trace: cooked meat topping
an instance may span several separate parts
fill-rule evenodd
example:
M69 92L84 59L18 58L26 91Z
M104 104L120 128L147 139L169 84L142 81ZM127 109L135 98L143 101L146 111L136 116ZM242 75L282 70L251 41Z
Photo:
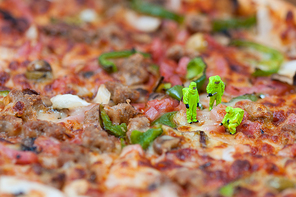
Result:
M65 23L58 23L56 24L52 24L44 26L41 30L46 34L49 35L62 36L73 41L78 42L90 42L95 38L95 34L91 32L88 32L79 27L69 25Z
M100 44L108 44L106 43L113 45L117 47L120 47L124 45L125 43L125 37L123 31L117 26L119 25L111 24L109 25L107 25L98 29L98 33L97 34Z
M129 121L129 123L127 127L128 131L127 132L127 136L130 137L131 133L133 130L137 130L143 132L147 131L149 129L150 123L149 119L145 116L137 116L139 117L131 118Z
M101 128L100 123L100 105L95 105L95 106L90 109L90 110L86 112L84 120L84 125L93 125L99 128Z
M89 147L97 148L102 152L110 152L114 150L115 148L115 144L116 138L113 136L109 136L107 132L102 129L100 123L100 105L97 105L93 107L87 112L86 111L84 122L84 131L82 137L82 142L84 146Z
M40 95L32 94L27 94L27 91L22 92L22 91L17 90L13 89L15 90L11 90L6 99L5 102L6 105L10 103L12 104L12 108L9 110L10 109L6 109L1 113L6 113L4 114L10 113L16 115L16 116L21 118L25 121L32 120L36 120L37 116L37 111L42 110L46 111L47 109L43 103Z
M189 31L193 33L200 32L208 32L212 30L211 22L208 17L201 15L189 15L186 19L186 26Z
M66 130L65 127L55 123L51 123L47 121L43 121L40 120L36 121L30 121L26 122L23 126L22 132L25 137L31 137L29 138L41 136L42 135L50 137L53 137L57 139L62 140L64 139L64 134Z
M115 104L122 103L126 103L126 102L128 98L131 102L133 102L137 101L140 95L140 94L138 91L134 90L131 89L126 86L122 85L123 84L116 82L112 82L110 81L105 83L107 89L110 91L111 95L111 99Z
M181 59L184 55L185 54L184 49L181 45L179 45L177 44L172 46L167 50L166 55L169 59L171 59L177 61Z
M20 134L22 127L22 119L14 116L8 115L1 115L0 118L0 132L4 132L8 135L6 136L16 136Z
M119 72L115 75L123 82L123 84L130 86L128 85L134 85L141 84L147 81L149 76L148 71L147 73L146 67L144 61L144 56L138 53L134 55L133 55L130 57L125 61L123 63L119 68Z
M134 107L129 104L123 103L111 107L107 106L104 107L104 108L106 112L110 118L110 119L113 123L114 124L119 124L124 123L128 124L130 118L134 117L137 113L137 112L134 108Z
M107 132L93 125L89 125L84 128L84 131L82 137L82 142L84 146L92 148L96 148L100 150L102 152L111 152L115 150L115 142L117 141L116 137L112 136L109 136Z

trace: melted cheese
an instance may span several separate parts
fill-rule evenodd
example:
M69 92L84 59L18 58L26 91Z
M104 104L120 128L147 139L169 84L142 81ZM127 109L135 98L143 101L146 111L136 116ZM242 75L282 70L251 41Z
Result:
M1 176L0 179L0 194L10 194L23 193L28 195L29 197L31 192L37 191L38 193L44 197L65 197L65 195L60 191L52 187L44 185L39 183L26 180L23 180L19 178L11 176Z

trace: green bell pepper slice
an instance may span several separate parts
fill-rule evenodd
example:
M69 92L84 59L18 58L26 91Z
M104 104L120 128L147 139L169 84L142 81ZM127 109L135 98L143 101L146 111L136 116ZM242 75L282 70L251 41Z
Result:
M263 60L254 62L256 69L254 73L251 75L256 76L268 76L272 74L277 73L284 59L284 56L278 51L272 48L253 42L244 40L233 40L230 44L234 46L250 48L269 56L269 58L264 58Z
M183 90L183 86L181 85L176 85L166 90L166 94L167 94L173 98L177 100L181 101L183 95L182 88Z
M220 193L219 191L220 195L221 195L225 197L229 197L233 196L234 192L234 187L231 183L229 184L228 184L224 186L221 188L220 189Z
M191 80L195 82L198 90L201 88L204 83L206 79L206 70L207 66L204 61L201 57L196 57L189 62L187 66L187 70L186 79L187 79Z
M215 32L224 30L233 29L245 28L249 28L255 25L257 21L256 18L256 16L250 16L252 17L244 18L240 18L222 19L217 19L212 21L212 28Z
M119 125L114 125L107 114L103 107L103 105L100 105L100 112L101 120L104 129L109 133L117 137L122 137L122 138L126 137L127 126L126 123L123 123Z
M159 6L138 0L132 0L132 8L138 12L162 18L173 20L179 23L182 23L184 19L185 18L181 15L174 13L163 8Z
M8 90L1 90L0 92L0 96L3 96L4 97L8 95L10 91Z
M173 128L176 128L176 125L173 120L174 116L177 112L178 111L173 111L175 112L169 112L164 114L160 117L154 121L153 120L152 125L156 125L160 124L169 126Z
M122 51L115 51L101 54L98 58L98 61L100 65L101 65L104 70L110 73L112 72L116 72L117 70L117 68L113 61L108 60L111 59L126 58L136 53L139 53L134 49L130 50ZM139 52L145 57L150 57L150 54L146 53Z
M151 142L153 142L158 136L162 134L163 131L161 125L156 126L158 127L152 128L150 129L145 132L144 133L137 130L132 131L130 138L131 138L131 143L134 144L140 144L144 150L148 148Z
M254 102L255 102L259 99L258 96L257 96L254 94L244 94L246 95L239 96L231 99L229 102L232 102L236 100L248 99Z

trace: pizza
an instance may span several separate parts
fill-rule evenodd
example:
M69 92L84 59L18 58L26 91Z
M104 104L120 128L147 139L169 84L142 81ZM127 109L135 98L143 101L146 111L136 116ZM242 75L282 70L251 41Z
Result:
M0 6L0 196L5 197L19 196L23 197L128 196L261 196L267 197L280 196L295 196L296 192L296 77L296 9L292 4L279 0L99 0L24 0L1 0Z

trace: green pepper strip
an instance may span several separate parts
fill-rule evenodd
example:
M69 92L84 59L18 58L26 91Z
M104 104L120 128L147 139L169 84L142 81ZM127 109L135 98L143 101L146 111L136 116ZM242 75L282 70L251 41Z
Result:
M172 112L171 112L163 114L163 115L154 121L153 120L152 125L155 125L160 124L169 126L173 128L176 128L176 125L173 120L174 116L176 113L176 111Z
M223 20L219 19L213 20L212 25L213 31L220 31L230 29L248 28L253 26L256 24L257 20L256 21L256 16L250 16L252 17L244 18L235 18Z
M121 148L122 149L126 146L127 146L124 139L122 138L120 138Z
M261 67L260 68L256 68L256 71L251 75L256 76L268 76L272 74L277 73L284 59L284 56L278 51L269 47L264 46L260 44L249 41L241 40L233 40L230 44L234 46L243 47L248 47L256 50L263 53L270 55L270 59L266 60L262 60L258 62L257 63L257 67ZM264 70L259 69L261 68L264 68Z
M132 0L132 8L141 13L150 15L162 18L170 19L179 22L177 23L182 23L184 19L184 17L180 15L169 11L159 6L147 3L140 0Z
M196 83L198 91L201 88L204 83L206 79L206 70L207 66L201 57L196 57L189 62L187 66L187 71L186 78L192 80Z
M236 100L248 99L254 102L255 102L259 99L258 96L257 96L254 94L244 94L246 95L239 96L231 99L229 102L232 102Z
M8 90L4 90L0 91L0 96L3 96L4 97L8 95L10 91Z
M147 149L151 142L153 142L158 136L162 134L162 128L160 124L159 126L150 129L143 133L137 130L132 131L130 138L131 138L131 143L134 144L139 144L141 145L143 149Z
M124 51L118 51L110 52L102 54L98 57L99 64L102 66L105 71L110 72L116 72L117 70L117 68L113 61L107 60L109 59L126 58L136 53L137 53L137 51L133 49L134 50ZM147 53L140 53L145 57L149 57L151 56Z
M166 90L166 94L167 94L173 98L177 100L181 101L183 94L182 92L183 86L179 85L176 85Z
M229 197L233 196L234 192L234 187L231 183L229 184L228 184L224 186L221 188L220 189L220 195L227 197Z
M127 128L126 123L123 123L119 125L113 125L112 122L106 112L103 107L103 105L100 105L100 112L103 125L104 129L110 133L111 134L117 137L123 137L123 139L126 135Z

